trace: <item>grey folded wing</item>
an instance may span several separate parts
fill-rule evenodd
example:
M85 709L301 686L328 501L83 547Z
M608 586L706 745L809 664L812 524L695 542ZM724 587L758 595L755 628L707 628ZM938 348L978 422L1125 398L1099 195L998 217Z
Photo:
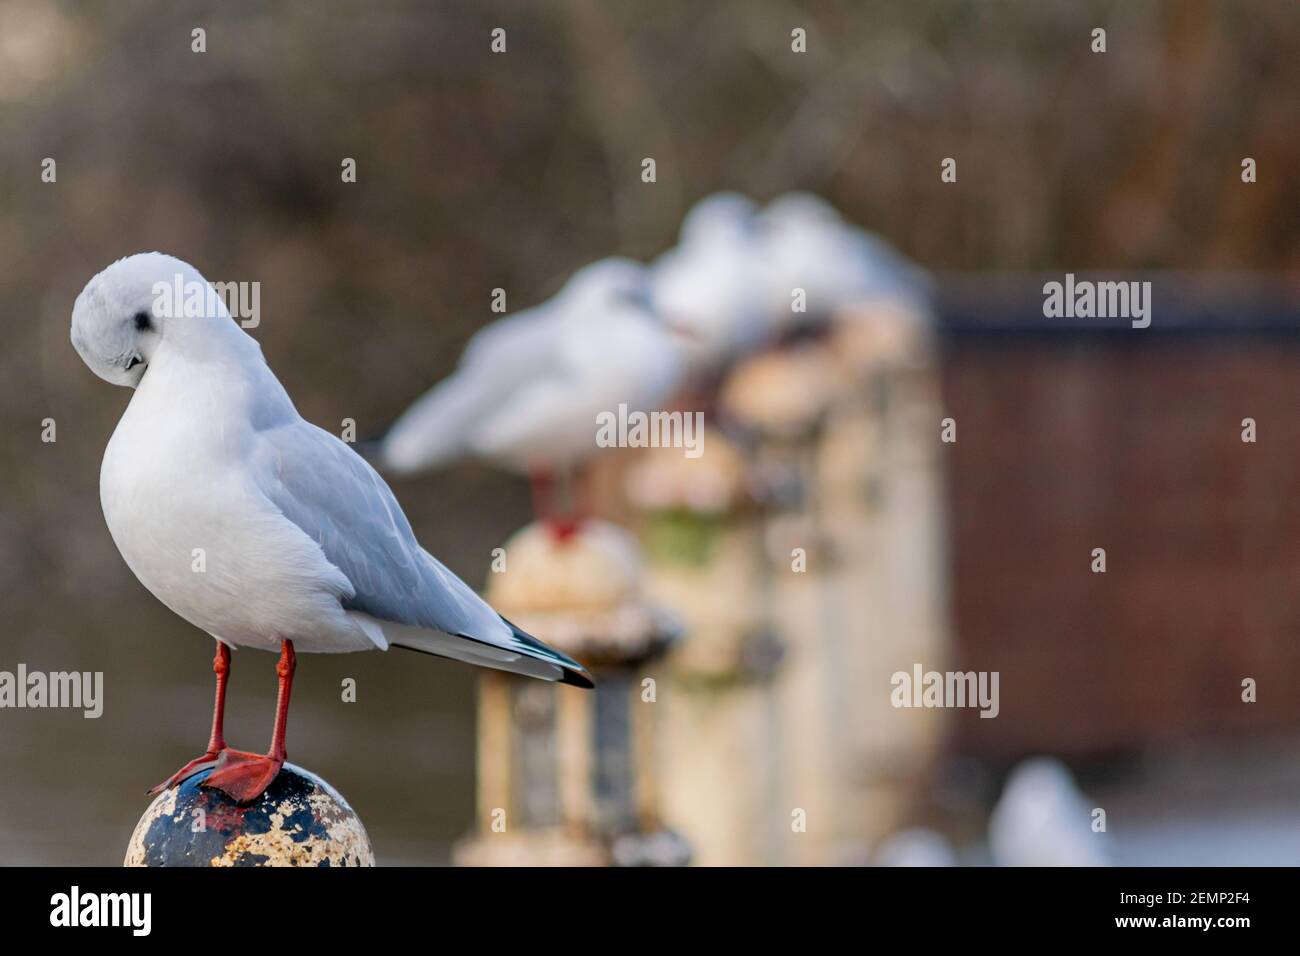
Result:
M420 546L406 517L383 478L339 438L299 419L259 432L257 472L265 495L284 515L320 546L326 558L348 578L356 593L342 605L379 622L390 642L415 649L552 680L580 683L587 679L580 665L508 623L459 578Z

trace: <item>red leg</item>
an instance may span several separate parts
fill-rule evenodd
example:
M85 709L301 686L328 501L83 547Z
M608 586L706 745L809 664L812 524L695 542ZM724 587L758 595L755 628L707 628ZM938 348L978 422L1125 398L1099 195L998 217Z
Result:
M552 517L553 493L553 477L548 470L541 468L534 468L529 472L530 486L534 515L537 520L549 523Z
M226 748L223 730L227 679L230 667L230 651L228 646L218 640L212 668L216 676L216 687L213 718L207 752L214 755Z
M277 668L279 686L274 727L270 748L266 756L228 749L223 750L211 774L201 782L200 787L220 790L242 805L256 800L276 778L286 758L285 737L288 711L296 662L292 641L284 640Z
M296 670L296 655L291 641L286 640L282 644L281 656L277 666L278 690L275 720L270 748L268 756L282 763L286 757L285 738L288 711L294 674Z
M226 749L223 733L224 711L227 680L230 666L230 648L218 640L213 663L213 670L216 676L216 686L212 727L206 753L190 761L165 781L152 788L148 793L153 795L178 784L190 776L214 764L222 751Z
M559 540L564 540L572 536L577 529L580 520L571 514L562 514L556 503L556 476L549 470L539 468L530 471L530 479L535 517Z
M566 472L562 472L563 486L566 491L566 512L562 515L557 512L549 519L548 526L553 536L561 542L569 540L580 530L588 514L587 505L590 490L588 477L591 472L570 469Z

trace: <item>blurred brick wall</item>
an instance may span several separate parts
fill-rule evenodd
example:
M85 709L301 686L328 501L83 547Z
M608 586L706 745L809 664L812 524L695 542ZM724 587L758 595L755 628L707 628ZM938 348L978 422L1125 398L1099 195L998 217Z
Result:
M958 441L947 449L953 608L960 668L1001 671L1001 716L990 721L962 711L955 722L956 749L993 757L1012 757L1032 751L1101 752L1198 735L1254 734L1300 728L1300 516L1300 338L1293 335L1007 335L950 338L943 371L946 412L958 421ZM1259 703L1241 703L1241 678L1258 681ZM1256 444L1241 442L1241 420L1249 416L1259 424ZM1107 573L1091 573L1091 550L1106 548Z

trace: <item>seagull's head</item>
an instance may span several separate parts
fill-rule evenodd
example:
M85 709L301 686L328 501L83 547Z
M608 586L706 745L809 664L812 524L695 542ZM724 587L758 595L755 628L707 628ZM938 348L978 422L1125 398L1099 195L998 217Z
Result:
M762 211L761 217L764 227L786 227L827 228L842 225L843 221L839 211L825 199L810 192L790 192L774 198Z
M684 216L680 230L680 246L745 243L752 237L758 206L752 199L737 192L725 191L711 194L698 201Z
M627 304L648 310L650 302L650 283L648 270L640 263L621 257L611 257L583 266L571 276L562 292L567 308L577 312L603 313Z
M174 290L192 282L206 283L196 269L179 259L159 253L142 253L118 260L90 280L77 298L73 310L71 325L71 342L89 368L101 378L113 384L134 387L138 385L173 313Z

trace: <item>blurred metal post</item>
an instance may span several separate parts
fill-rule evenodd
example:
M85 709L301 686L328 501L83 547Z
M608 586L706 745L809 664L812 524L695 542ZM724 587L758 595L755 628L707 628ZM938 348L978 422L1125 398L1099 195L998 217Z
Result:
M773 803L781 768L773 758L779 733L771 701L772 680L781 652L765 610L761 527L750 485L750 468L742 451L716 430L705 429L700 457L691 459L675 448L644 449L626 475L625 485L648 556L646 591L682 617L689 637L674 648L669 659L671 679L661 768L666 807L689 841L697 861L704 865L760 865L771 861L778 850L780 807Z
M922 789L941 733L939 712L892 708L890 676L920 663L928 670L943 667L948 657L942 499L937 453L940 422L937 363L928 318L908 302L884 300L860 304L830 319L828 331L776 347L740 363L722 386L720 406L753 444L752 468L766 490L762 537L766 579L761 587L771 627L784 640L788 654L773 686L769 764L779 767L769 804L780 808L778 843L765 862L811 864L864 861L874 843L906 822L912 796Z
M691 855L685 841L662 823L656 778L657 666L680 632L676 621L643 597L641 560L634 538L606 521L588 521L570 536L560 537L539 523L525 527L505 544L505 569L493 575L486 592L489 602L519 626L585 664L597 682L594 692L491 671L483 673L479 703L479 831L456 845L453 858L459 865L684 865Z

